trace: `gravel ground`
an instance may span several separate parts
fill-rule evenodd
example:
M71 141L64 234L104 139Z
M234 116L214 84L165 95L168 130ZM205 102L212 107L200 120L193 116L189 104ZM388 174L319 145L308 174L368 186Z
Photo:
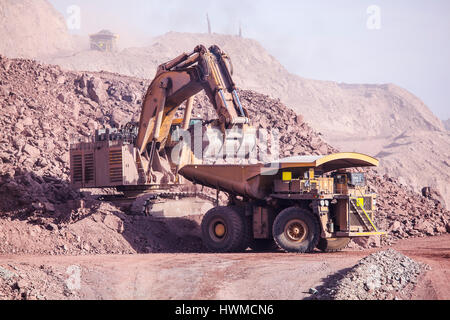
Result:
M309 288L316 288L321 291L320 287L337 283L329 280L352 269L360 260L379 249L369 249L365 251L346 251L335 253L289 254L276 252L266 253L214 254L183 253L169 254L165 253L157 254L60 256L0 255L0 267L6 270L6 274L15 273L24 277L23 290L31 293L22 297L14 284L20 279L16 278L4 286L0 275L0 299L19 299L32 298L38 293L40 299L212 299L225 300L229 299L272 300L282 299L293 300L310 299ZM450 235L403 240L392 248L420 262L432 266L422 279L423 273L419 275L417 285L408 284L396 294L397 298L408 299L411 293L411 299L450 299L450 252L448 246ZM80 271L80 286L67 293L67 281L74 277L77 265ZM406 259L402 263L412 264L407 269L412 280L415 264ZM383 254L378 254L375 259L368 258L370 262L386 259ZM401 257L400 262L404 256L388 252L388 259ZM371 275L364 271L363 276L368 276L371 280ZM400 276L404 267L399 267Z

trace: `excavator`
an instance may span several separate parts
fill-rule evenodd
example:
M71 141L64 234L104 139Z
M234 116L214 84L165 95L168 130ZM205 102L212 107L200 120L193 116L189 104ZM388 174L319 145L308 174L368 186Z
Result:
M125 196L145 199L145 204L135 201L148 215L155 195L172 195L171 191L189 181L227 194L229 201L228 206L218 206L218 200L207 196L202 197L216 205L209 207L202 221L202 237L206 247L213 252L231 252L242 251L249 247L258 250L277 247L288 252L310 252L317 248L323 251L335 251L344 248L353 237L365 237L385 234L378 229L373 220L376 209L376 196L365 184L363 173L351 172L350 168L377 166L379 161L361 153L343 153L321 156L300 156L266 162L229 164L225 163L204 163L205 130L219 132L223 138L222 149L230 150L246 158L251 149L255 147L245 135L254 133L247 110L241 103L236 86L232 78L233 68L230 57L215 45L208 48L199 44L192 52L183 54L159 66L143 100L139 123L129 123L120 129L114 128L97 130L92 141L72 144L70 150L71 184L78 189L113 188ZM201 91L205 92L217 115L217 119L192 118L194 96ZM200 152L195 146L182 144L179 152L173 152L178 140L200 137ZM195 207L189 202L182 205L186 211L195 210L205 211L205 206ZM185 103L183 118L175 117ZM175 192L177 201L181 201L182 192ZM181 129L189 135L174 134ZM213 142L206 138L206 144Z
M74 186L80 188L105 187L116 187L122 190L167 188L170 184L176 184L178 180L168 167L166 162L162 163L163 157L168 155L167 147L174 127L187 130L196 122L191 120L194 96L201 91L205 92L219 118L208 122L208 127L216 129L223 133L225 139L238 144L243 132L250 128L248 114L241 103L232 76L232 66L230 58L217 46L212 46L208 49L201 44L189 53L184 53L174 59L159 66L144 98L139 123L130 123L120 130L114 128L96 130L94 142L75 144L71 146L72 180ZM185 103L184 118L174 118L182 103ZM183 163L178 163L177 168L181 167Z

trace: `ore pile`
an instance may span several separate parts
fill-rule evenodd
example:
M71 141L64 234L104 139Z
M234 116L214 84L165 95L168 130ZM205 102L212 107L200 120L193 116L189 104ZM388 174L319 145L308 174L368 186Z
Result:
M359 261L360 262L344 274L338 275L329 279L330 283L316 290L313 299L336 300L382 300L405 299L414 287L424 272L430 268L427 265L419 263L400 253L392 249L375 253L368 256Z
M442 203L438 200L431 197L425 197L414 192L409 188L401 184L394 178L387 175L381 176L377 174L376 170L369 170L368 177L368 181L373 190L377 193L377 200L378 212L377 223L380 229L387 231L389 233L385 240L388 243L396 239L402 239L414 237L432 236L450 232L450 211L446 210Z

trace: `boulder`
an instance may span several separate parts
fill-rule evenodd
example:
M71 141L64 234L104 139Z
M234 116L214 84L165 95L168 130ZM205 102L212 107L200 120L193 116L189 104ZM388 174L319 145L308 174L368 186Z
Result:
M91 100L100 104L104 102L108 99L108 96L107 91L101 79L94 77L92 77L87 83L87 90L89 97Z
M33 125L33 121L32 118L28 117L24 118L21 122L21 124L24 126L31 126Z
M45 202L44 205L45 209L49 212L54 212L55 210L55 208L53 204L49 202Z
M445 202L440 192L436 188L430 187L424 187L422 190L422 195L427 198L429 199L433 199L441 203L442 204L446 203Z
M57 97L57 98L61 103L65 103L66 99L64 94L62 93L60 93Z
M35 158L39 156L40 154L40 150L37 148L29 144L26 144L23 149L23 151L29 155L30 157Z

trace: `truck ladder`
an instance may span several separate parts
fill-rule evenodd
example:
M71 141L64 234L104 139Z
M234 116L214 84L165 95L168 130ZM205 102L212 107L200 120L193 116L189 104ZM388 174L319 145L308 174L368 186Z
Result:
M378 231L375 225L365 210L364 211L363 205L359 200L358 198L350 198L350 203L353 207L361 220L368 231L372 231L378 232Z

